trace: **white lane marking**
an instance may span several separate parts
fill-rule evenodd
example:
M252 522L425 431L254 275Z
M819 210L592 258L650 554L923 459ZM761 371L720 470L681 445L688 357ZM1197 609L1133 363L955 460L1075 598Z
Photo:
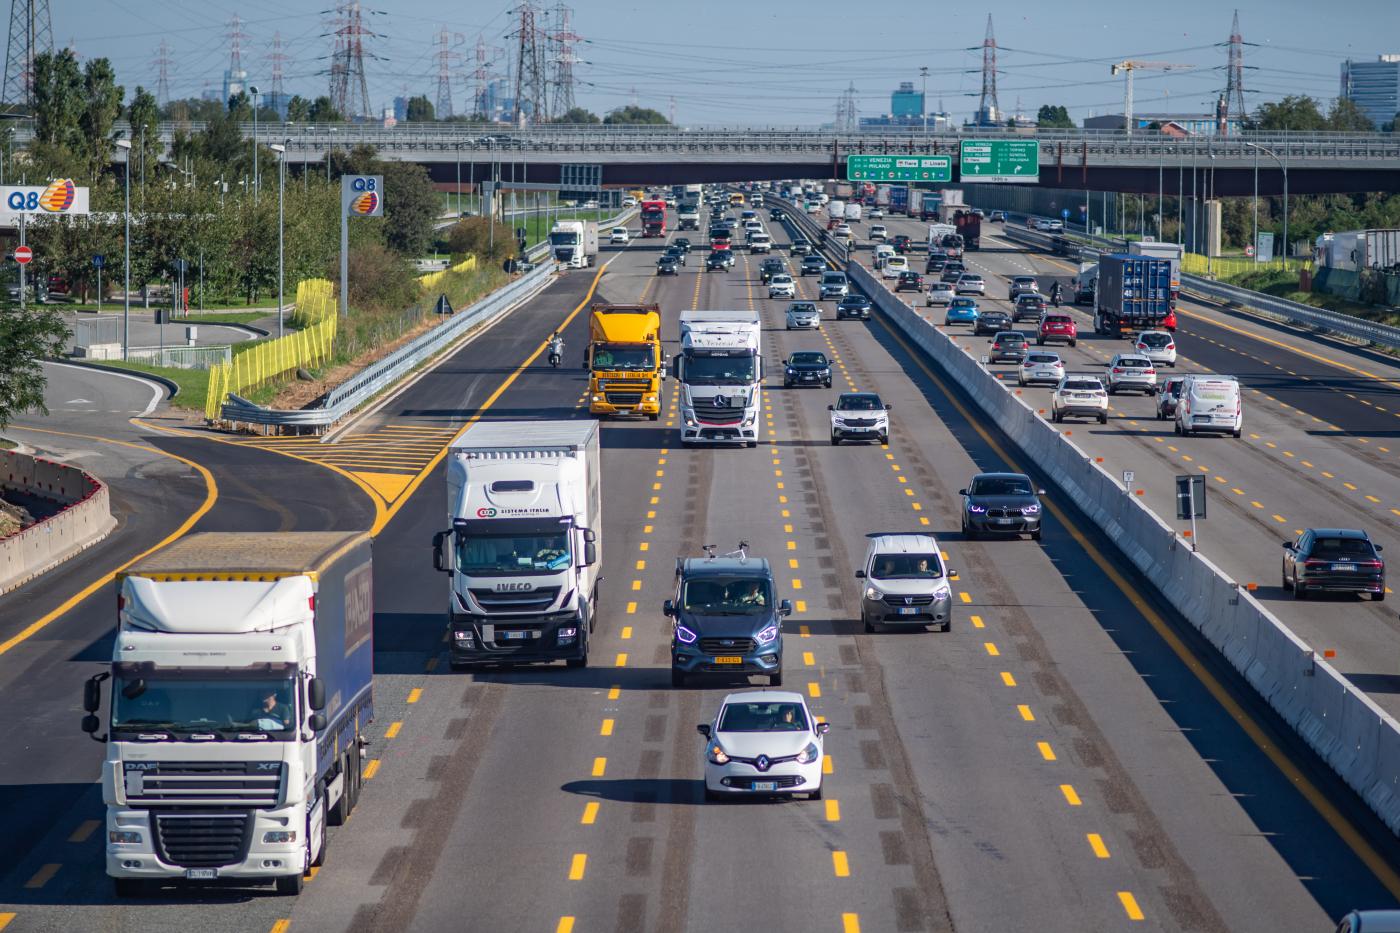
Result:
M163 394L166 389L164 385L139 376L96 369L92 367L53 361L44 361L44 365L59 366L74 369L78 369L90 374L95 373L116 378L128 379L144 385L152 390L152 398L143 410L139 413L138 417L143 417L151 413L163 398Z

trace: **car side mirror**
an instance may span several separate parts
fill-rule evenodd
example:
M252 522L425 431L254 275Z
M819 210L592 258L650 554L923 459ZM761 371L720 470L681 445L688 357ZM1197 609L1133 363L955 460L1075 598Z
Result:
M308 704L311 709L317 711L323 710L326 705L326 694L324 681L318 677L314 677L309 681L307 694L308 698Z
M1284 549L1288 549L1292 547L1292 542L1288 541L1283 541L1281 544Z
M668 599L663 604L663 614L669 617L673 617L676 612L674 601Z
M949 580L954 580L958 579L958 572L956 569L950 567L945 569L945 573Z
M433 566L436 571L452 575L453 571L447 562L444 545L452 532L448 530L435 533L433 539Z
M884 411L888 412L893 410L893 405L891 404L886 404L884 407Z
M864 569L857 569L854 574L855 578L860 579L866 579L866 573Z
M961 489L959 490L958 491L958 495L963 496L969 495L968 494L966 489Z
M1037 489L1036 494L1038 496L1044 496L1047 494L1045 489Z
M831 727L829 722L822 722L817 724L816 725L816 734L824 736L829 733Z
M307 727L313 734L318 734L326 729L328 724L327 718L323 712L313 712L308 718L307 723Z
M779 604L778 610L779 616L789 616L793 611L793 605L790 599L782 599Z
M1384 546L1375 543L1374 548L1378 553L1384 550Z
M711 738L711 726L708 724L699 724L695 727L698 733L707 739Z
M828 411L833 411L835 410L834 405L828 405L827 408Z

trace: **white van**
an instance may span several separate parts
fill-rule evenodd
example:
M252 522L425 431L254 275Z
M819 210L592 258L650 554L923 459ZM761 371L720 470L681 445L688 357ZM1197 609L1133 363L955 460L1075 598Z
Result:
M1243 407L1241 387L1236 377L1202 374L1185 376L1177 406L1175 428L1176 434L1188 436L1200 432L1228 433L1237 438L1242 437Z
M880 243L875 246L873 264L875 269L880 269L889 258L897 254L893 246L887 243Z

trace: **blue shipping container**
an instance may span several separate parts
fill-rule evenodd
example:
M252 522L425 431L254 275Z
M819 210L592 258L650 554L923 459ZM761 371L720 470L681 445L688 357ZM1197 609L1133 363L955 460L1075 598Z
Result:
M1104 254L1099 257L1099 273L1097 289L1097 307L1101 313L1110 315L1135 326L1154 326L1162 321L1171 310L1171 260L1123 254Z

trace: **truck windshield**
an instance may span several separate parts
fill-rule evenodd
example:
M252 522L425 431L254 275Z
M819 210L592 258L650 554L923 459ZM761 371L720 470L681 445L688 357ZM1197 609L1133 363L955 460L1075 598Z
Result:
M641 213L642 220L646 221L658 221L664 218L664 210L646 210Z
M558 534L532 535L472 536L464 539L459 537L457 543L457 571L469 575L491 575L528 574L559 571L569 567L570 557L566 533L562 529Z
M747 355L722 356L692 355L687 354L684 370L684 382L689 385L748 385L754 383L756 376L755 357Z
M289 678L259 678L207 675L192 676L184 674L166 679L158 674L120 675L114 679L112 709L112 728L118 731L153 732L209 732L226 731L276 733L288 732L296 729L294 680Z
M579 236L577 232L552 232L549 236L551 244L558 246L573 246L578 244L579 240Z
M767 579L750 577L746 578L720 578L692 580L685 584L682 606L685 611L699 615L751 615L763 613L771 604L771 592Z
M598 370L650 371L655 369L655 350L649 346L631 346L601 345L594 348L593 357L593 369Z

